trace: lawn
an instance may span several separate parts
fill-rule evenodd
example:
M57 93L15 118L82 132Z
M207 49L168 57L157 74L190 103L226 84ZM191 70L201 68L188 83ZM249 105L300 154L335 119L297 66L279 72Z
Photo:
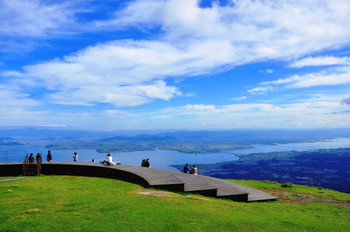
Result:
M349 231L350 225L350 215L349 194L315 188L294 186L290 188L281 188L280 185L253 181L242 181L246 184L272 193L274 192L280 194L281 200L273 202L255 203L242 203L200 196L149 189L145 189L138 185L112 179L65 176L40 176L7 182L0 183L0 231ZM302 202L303 197L311 200ZM284 193L288 197L281 197Z

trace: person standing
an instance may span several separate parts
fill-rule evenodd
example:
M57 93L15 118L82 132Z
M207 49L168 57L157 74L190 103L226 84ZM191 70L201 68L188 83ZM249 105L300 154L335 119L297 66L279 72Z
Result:
M47 159L47 161L52 161L52 156L50 150L48 150Z
M73 161L76 162L78 161L78 156L77 152L74 152Z
M188 162L183 169L183 172L188 174L190 171Z
M34 163L35 161L33 154L34 153L30 153L29 160L30 163Z
M42 161L42 157L41 153L37 153L36 158L37 163L41 163Z

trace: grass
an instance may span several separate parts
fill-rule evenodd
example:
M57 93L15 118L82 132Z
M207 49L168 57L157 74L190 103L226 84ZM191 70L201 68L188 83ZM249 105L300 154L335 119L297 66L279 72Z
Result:
M241 180L231 180L231 181L261 190L279 197L280 200L285 203L293 203L298 204L305 203L328 202L335 203L339 201L340 205L343 202L350 204L350 194L340 192L329 189L320 188L301 185L292 185L288 187L282 187L281 184L268 181L263 181Z
M176 193L151 189L145 189L138 185L112 179L65 176L40 176L15 181L0 183L0 231L189 231L349 231L350 225L350 199L349 194L339 193L335 191L294 185L290 188L283 188L278 184L266 183L254 181L236 181L280 196L281 200L275 202L257 203L242 203L205 197L201 196ZM306 195L313 201L303 202Z

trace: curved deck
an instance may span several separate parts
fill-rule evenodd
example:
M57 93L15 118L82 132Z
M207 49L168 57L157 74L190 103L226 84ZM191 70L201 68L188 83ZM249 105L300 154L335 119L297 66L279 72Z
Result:
M276 197L266 193L246 186L220 179L198 175L192 175L179 172L169 171L151 168L146 168L127 165L106 166L99 163L83 162L43 162L41 172L46 175L70 175L113 178L139 184L145 187L150 187L164 189L172 191L188 192L200 194L213 197L230 199L236 201L250 202L257 201L268 201L278 199ZM17 176L22 174L22 163L15 162L17 163L8 163L0 164L0 176Z

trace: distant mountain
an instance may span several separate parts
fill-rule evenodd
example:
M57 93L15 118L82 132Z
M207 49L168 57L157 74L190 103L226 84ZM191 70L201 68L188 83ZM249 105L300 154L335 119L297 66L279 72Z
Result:
M286 130L258 130L246 129L211 131L194 131L146 130L97 131L72 130L65 128L44 128L29 127L27 128L0 128L0 138L7 138L8 143L10 138L12 142L16 142L19 144L25 144L41 146L45 146L57 149L95 149L102 152L152 150L157 148L165 150L174 150L183 152L200 153L211 153L231 150L248 147L253 144L266 144L287 143L308 142L317 141L339 137L350 137L350 129L330 129Z

